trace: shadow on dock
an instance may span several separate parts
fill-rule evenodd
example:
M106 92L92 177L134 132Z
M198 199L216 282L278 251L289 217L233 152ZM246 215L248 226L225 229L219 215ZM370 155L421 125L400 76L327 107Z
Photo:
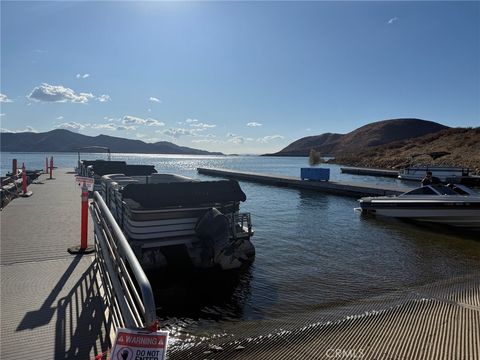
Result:
M93 261L67 294L55 301L69 278L74 272L83 256L76 256L65 271L39 309L27 312L15 331L22 331L28 329L33 329L47 325L56 317L55 330L55 342L54 347L55 359L69 359L74 358L89 359L92 353L99 354L110 347L109 333L104 330L111 328L111 318L105 318L103 300L100 294L96 266Z

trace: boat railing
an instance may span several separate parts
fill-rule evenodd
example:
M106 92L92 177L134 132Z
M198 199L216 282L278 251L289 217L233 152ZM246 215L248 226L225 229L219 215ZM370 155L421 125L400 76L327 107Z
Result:
M250 237L252 234L251 216L250 213L234 213L236 214L227 215L231 228L231 231L234 238L236 238L240 233L241 235L246 228Z
M94 225L94 240L96 251L96 257L108 307L111 312L112 322L115 329L119 327L136 328L151 327L157 321L155 302L151 285L132 249L116 221L99 193L95 191L90 208Z

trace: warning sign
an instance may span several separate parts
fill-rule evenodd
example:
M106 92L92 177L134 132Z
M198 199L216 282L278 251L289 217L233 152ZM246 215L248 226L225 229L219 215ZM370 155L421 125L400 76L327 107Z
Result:
M93 178L77 176L76 175L75 179L77 186L82 187L84 183L87 187L89 191L93 191L94 187L94 180Z
M167 348L168 332L151 332L139 330L134 330L119 328L117 332L116 340L112 350L111 357L112 360L164 360Z

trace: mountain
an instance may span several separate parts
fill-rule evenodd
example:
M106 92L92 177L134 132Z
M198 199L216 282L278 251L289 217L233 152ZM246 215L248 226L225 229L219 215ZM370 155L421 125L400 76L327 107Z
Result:
M308 156L311 149L315 149L323 156L337 156L341 154L353 154L360 150L377 146L401 140L410 139L437 132L448 128L448 127L434 122L418 119L397 119L385 120L368 124L357 129L347 134L326 133L321 135L305 137L294 142L275 154L269 154L276 156Z
M57 129L43 133L33 133L29 132L15 133L0 133L0 147L1 151L21 152L73 152L80 148L90 146L101 146L110 148L111 152L130 153L178 154L199 155L223 155L222 153L212 152L179 146L169 142L163 141L155 143L146 143L140 140L134 140L104 135L92 136L83 135L62 129Z
M387 144L361 150L355 154L344 154L334 158L334 162L340 164L345 164L363 167L386 168L402 168L410 164L437 165L443 165L464 167L468 167L474 173L480 174L480 127L475 128L449 128L433 133L411 139L398 141ZM436 153L447 152L447 154L434 160L428 154Z

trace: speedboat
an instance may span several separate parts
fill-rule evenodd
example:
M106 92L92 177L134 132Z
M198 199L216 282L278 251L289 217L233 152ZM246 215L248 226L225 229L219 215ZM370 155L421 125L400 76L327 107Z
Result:
M453 226L473 228L480 228L480 194L465 186L457 184L453 185L441 185L439 184L420 187L396 196L365 197L358 200L362 213L368 213L382 216L400 218L426 222L439 223Z

